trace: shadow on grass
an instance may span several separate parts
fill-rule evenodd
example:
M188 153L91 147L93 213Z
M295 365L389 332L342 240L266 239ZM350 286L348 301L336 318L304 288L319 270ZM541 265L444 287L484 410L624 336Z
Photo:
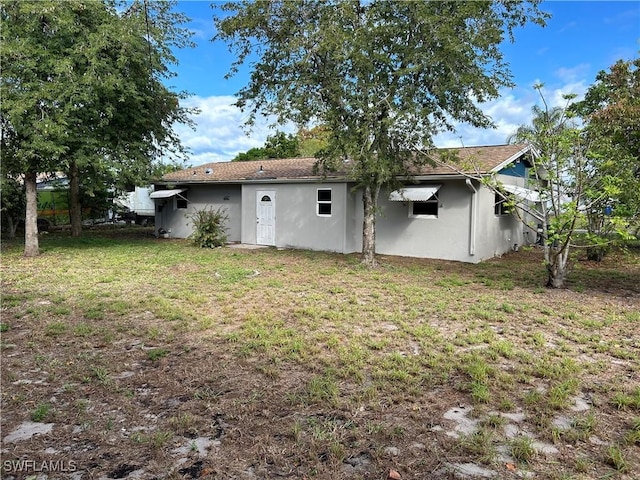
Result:
M150 227L115 225L100 225L102 226L84 227L81 237L72 237L69 229L57 229L39 234L39 245L41 254L49 251L63 249L106 248L121 247L126 244L143 241L156 240L154 233L154 227ZM2 238L2 251L7 253L24 250L24 233L18 232L15 239Z
M511 290L515 288L529 289L541 294L549 290L545 286L547 277L542 248L532 247L474 264L430 259L419 259L404 257L384 257L384 264L392 268L393 265L408 269L421 276L425 269L431 269L441 276L440 284L447 285L480 284L494 290ZM567 282L566 288L576 292L592 291L622 297L640 295L640 248L620 248L612 251L600 262L589 261L581 252L577 252Z
M529 289L541 293L548 291L545 287L547 276L543 261L543 253L540 248L530 247L476 264L440 260L404 257L378 256L382 269L423 277L425 269L434 272L441 286L477 284L496 290L508 291L517 288ZM625 249L621 248L613 250L600 262L589 261L581 251L577 251L567 283L567 289L578 292L593 291L615 296L627 297L640 295L640 247L633 246ZM188 241L176 239L156 239L153 227L114 225L102 225L86 228L81 237L72 237L69 230L56 230L40 235L40 249L43 254L63 250L106 249L138 247L148 243L156 244L161 243L177 248L188 245ZM360 266L359 254L343 255L316 251L263 249L252 253L258 256L267 255L283 255L303 261L308 259L331 258L335 260L335 274L342 268L352 268ZM20 254L24 246L24 238L19 236L15 239L2 239L2 253Z

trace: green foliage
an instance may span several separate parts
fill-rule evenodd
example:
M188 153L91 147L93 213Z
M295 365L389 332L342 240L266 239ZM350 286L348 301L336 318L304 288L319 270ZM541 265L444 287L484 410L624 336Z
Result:
M533 445L533 441L530 437L526 436L519 436L510 441L510 451L513 458L518 461L526 463L531 461L536 455L536 451Z
M610 465L616 470L623 473L628 472L630 468L629 463L622 448L619 445L615 444L608 447L606 454L606 462Z
M460 121L479 127L492 126L491 120L475 103L497 98L500 87L511 85L509 70L499 47L506 33L511 39L513 30L530 22L544 24L545 14L538 9L538 2L401 2L377 1L365 2L310 0L303 2L273 2L263 1L229 2L221 7L222 13L215 17L217 33L214 39L227 42L236 58L229 75L234 75L245 61L250 61L252 69L249 83L238 92L238 107L249 110L248 124L253 124L258 115L274 115L279 123L291 122L301 127L318 123L329 131L326 147L321 149L319 167L326 171L349 168L348 173L364 191L363 261L374 264L375 218L380 187L393 185L399 175L407 175L412 163L423 163L426 157L413 156L412 151L432 147L432 135L452 127L453 122ZM345 157L352 161L345 166Z
M193 232L190 238L197 246L205 248L212 248L225 245L227 238L226 232L227 228L225 224L228 220L228 215L224 209L221 207L217 209L207 208L194 212L189 217L193 223Z
M323 125L319 125L309 129L302 128L297 132L297 136L300 147L300 155L304 157L315 157L320 155L323 149L328 146L328 140L331 132Z
M326 402L332 404L336 402L340 392L339 387L331 373L325 371L325 374L313 377L309 382L307 386L307 396L309 403L322 403Z
M564 287L570 268L570 252L575 243L576 231L584 220L585 213L590 207L590 192L597 188L601 193L607 183L604 179L591 177L593 162L589 155L588 144L571 111L572 95L565 95L566 105L563 107L549 107L542 92L543 84L538 84L534 88L539 92L543 106L533 106L533 117L531 125L522 125L508 140L532 145L532 158L531 179L535 189L539 190L541 201L533 207L524 208L526 215L522 216L523 221L528 222L532 228L541 225L548 287L557 288Z
M266 155L263 147L255 147L250 149L246 152L239 153L232 161L248 161L266 159Z
M156 361L168 355L169 352L170 351L164 348L153 348L147 352L147 358L152 361Z
M155 158L182 154L182 146L172 127L178 123L188 123L188 110L178 104L183 95L172 92L162 82L173 75L167 66L176 62L171 49L188 46L190 33L179 26L187 19L172 11L173 3L136 0L125 4L114 1L62 2L55 0L34 1L7 1L0 4L2 25L0 41L2 104L1 120L2 134L1 159L5 173L15 175L29 173L25 185L35 187L35 174L61 170L67 172L73 186L74 179L82 177L84 190L91 196L104 189L105 179L115 185L147 178ZM26 214L28 229L25 253L37 250L37 236L30 235L35 229L35 207ZM76 188L72 188L72 220L77 221L80 208ZM35 206L35 188L26 188L30 204Z
M31 414L31 420L35 422L42 422L48 416L51 411L52 406L48 403L40 403L34 410Z
M24 186L11 177L6 177L4 170L0 179L0 210L2 217L1 223L4 231L5 227L10 238L14 238L19 219L24 218L25 213L26 201Z
M637 232L640 225L640 57L630 61L619 60L606 71L599 72L594 83L588 90L583 101L576 103L572 110L582 117L586 125L585 132L590 144L590 154L593 159L593 168L589 175L602 180L602 184L588 192L591 208L587 211L589 232L605 237L612 232L627 232L630 224L634 226Z
M268 159L293 158L300 156L300 149L298 137L291 134L286 134L283 132L278 132L272 136L268 136L264 147L253 148L244 153L240 153L231 161L244 161Z

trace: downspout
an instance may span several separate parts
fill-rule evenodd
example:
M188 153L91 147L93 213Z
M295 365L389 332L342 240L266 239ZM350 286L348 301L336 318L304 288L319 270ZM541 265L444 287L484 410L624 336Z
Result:
M471 256L475 255L476 244L476 240L477 206L477 190L470 179L466 179L466 185L472 192L470 208L470 227L469 250L469 255Z

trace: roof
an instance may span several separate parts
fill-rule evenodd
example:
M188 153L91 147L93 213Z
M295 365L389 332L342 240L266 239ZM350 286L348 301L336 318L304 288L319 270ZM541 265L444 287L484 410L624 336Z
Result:
M303 158L274 159L251 161L215 162L167 174L161 178L165 181L188 182L230 182L255 181L273 179L314 179L322 177L320 173L313 171L317 158Z
M167 174L162 177L162 181L178 183L243 183L276 180L286 180L309 181L327 179L348 179L345 172L323 174L315 169L317 159L309 156L304 158L272 159L253 161L215 162ZM498 171L528 152L528 147L522 144L504 145L469 147L449 149L439 149L435 151L436 165L425 165L412 168L412 174L418 176L476 174L487 174ZM445 158L450 159L448 163L443 162ZM458 160L451 161L456 155Z

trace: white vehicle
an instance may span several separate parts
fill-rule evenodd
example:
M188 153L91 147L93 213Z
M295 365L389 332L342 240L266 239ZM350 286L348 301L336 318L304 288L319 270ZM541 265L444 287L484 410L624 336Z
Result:
M137 224L145 226L153 224L155 219L155 205L153 199L150 198L150 193L154 191L154 186L144 187L140 187L136 186L134 191L127 192L114 199L114 204L124 210L121 218L134 221Z

